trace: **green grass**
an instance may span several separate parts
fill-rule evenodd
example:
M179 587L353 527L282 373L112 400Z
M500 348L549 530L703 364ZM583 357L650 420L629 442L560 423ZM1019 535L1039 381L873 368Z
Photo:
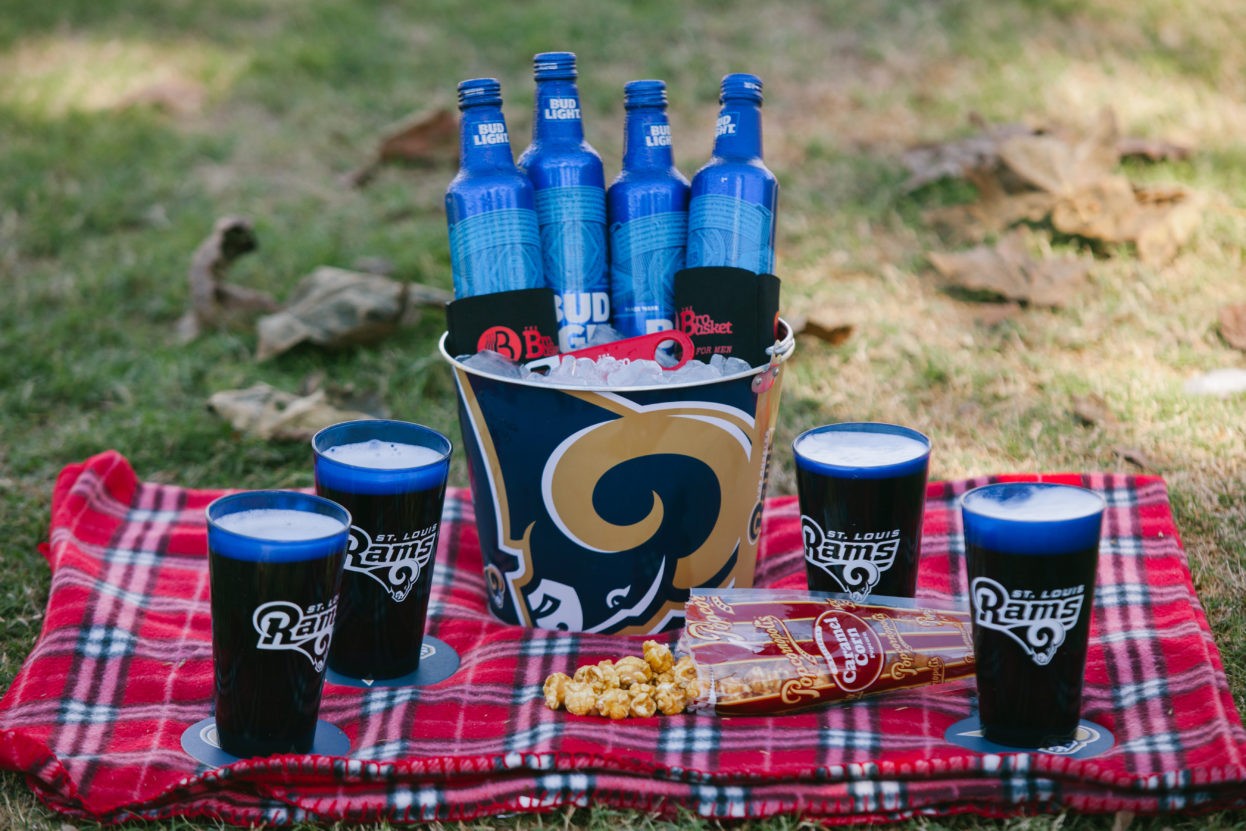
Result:
M515 151L522 149L531 121L530 55L551 48L577 51L588 133L613 177L622 146L621 84L645 76L668 80L677 162L690 175L708 155L718 79L728 71L755 71L766 80L766 155L781 181L780 262L786 313L828 309L854 325L854 336L838 347L802 339L784 393L777 447L809 425L838 418L877 418L915 424L935 437L934 477L1023 470L1136 470L1119 449L1142 451L1168 480L1177 519L1239 709L1246 700L1246 438L1242 399L1194 399L1181 390L1190 375L1245 361L1216 334L1216 312L1223 303L1244 302L1246 62L1230 33L1246 27L1246 10L1233 0L1095 2L727 2L672 5L658 0L515 3L250 2L0 3L0 432L0 556L9 574L0 585L0 688L9 684L39 631L49 577L36 547L46 536L52 482L62 466L111 447L126 453L141 477L196 487L308 485L308 448L241 437L203 406L211 393L263 381L294 391L312 376L382 403L387 411L458 435L449 374L433 356L442 318L434 312L377 347L328 355L305 349L256 365L252 332L216 332L181 347L174 328L186 305L189 256L219 215L240 214L254 221L261 248L235 265L230 277L283 297L312 268L381 256L405 279L450 287L441 196L452 170L386 167L366 190L350 190L339 179L365 161L383 129L411 112L452 104L456 81L483 74L501 78ZM923 209L972 199L972 188L945 182L906 196L900 152L912 144L964 135L971 111L995 121L1059 119L1085 125L1105 103L1114 106L1125 132L1187 142L1198 150L1188 162L1128 168L1137 181L1186 183L1211 197L1201 229L1172 264L1144 267L1123 251L1098 259L1076 301L1063 310L1032 310L993 326L975 321L975 304L942 291L924 255L949 245L920 221ZM596 810L480 822L472 828L711 828L701 820L661 824L639 814ZM62 828L62 819L39 805L18 776L0 776L0 827ZM1140 828L1246 828L1246 813L1138 820ZM1069 815L1014 821L1011 828L1109 828L1112 819ZM1100 396L1114 418L1089 426L1072 415L1072 396ZM126 104L160 83L183 91L168 107ZM777 453L771 493L794 492L790 457ZM995 823L962 819L908 823L926 829L995 827ZM741 826L776 831L809 826L783 818ZM159 827L199 830L213 825L169 821ZM461 460L451 480L467 484Z

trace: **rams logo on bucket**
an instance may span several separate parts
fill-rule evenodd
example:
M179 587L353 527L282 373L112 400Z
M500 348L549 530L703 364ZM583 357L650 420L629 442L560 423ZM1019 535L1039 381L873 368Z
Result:
M457 371L461 414L491 605L498 617L523 625L590 632L652 633L682 625L683 605L692 587L751 586L778 388L753 393L749 378L680 389L612 392L557 388Z

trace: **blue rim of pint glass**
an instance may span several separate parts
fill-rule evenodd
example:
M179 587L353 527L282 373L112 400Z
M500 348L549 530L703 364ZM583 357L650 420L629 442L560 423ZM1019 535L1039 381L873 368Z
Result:
M964 532L966 543L1000 552L1036 556L1065 554L1089 549L1098 546L1106 501L1100 493L1078 486L1051 482L1005 482L985 485L966 492L960 499ZM1085 496L1085 509L1047 518L1017 518L982 512L985 505L1005 505L1010 500L1022 500L1035 491L1056 489L1078 493ZM975 503L983 503L982 508L975 508Z
M842 478L882 479L908 475L927 467L931 450L931 440L919 431L899 425L875 422L843 422L816 427L805 431L794 439L792 445L796 464L803 469L824 475ZM913 439L925 445L925 453L898 463L882 465L839 465L818 461L802 456L798 447L804 438L827 432L872 433L902 436Z
M238 560L261 562L293 562L314 560L333 555L344 548L352 521L349 512L336 502L311 494L296 491L258 490L239 492L220 497L209 504L205 511L208 524L209 549L217 554ZM326 536L300 540L275 540L243 534L222 527L216 523L220 517L246 511L265 509L279 509L321 514L342 522L341 530Z
M318 486L351 493L376 495L405 493L428 490L441 485L447 478L452 445L449 439L435 430L415 423L396 420L368 419L340 423L320 430L311 440L315 456L315 477ZM425 447L440 453L439 459L420 466L394 469L376 469L344 463L323 455L329 448L340 445L373 441L384 441Z

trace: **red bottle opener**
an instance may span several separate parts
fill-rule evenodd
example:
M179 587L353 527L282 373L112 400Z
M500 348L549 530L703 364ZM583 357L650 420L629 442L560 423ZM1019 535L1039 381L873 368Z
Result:
M617 340L609 343L587 347L528 362L524 365L533 371L554 369L564 357L596 359L607 355L619 360L647 360L656 361L659 351L669 351L663 345L673 343L677 346L678 361L672 365L663 365L663 370L673 370L683 366L691 359L694 349L691 339L683 331L671 329Z

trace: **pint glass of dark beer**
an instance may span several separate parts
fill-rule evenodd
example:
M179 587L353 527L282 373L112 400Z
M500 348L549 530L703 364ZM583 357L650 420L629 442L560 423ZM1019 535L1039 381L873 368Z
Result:
M220 497L207 507L214 678L215 719L221 750L238 757L309 752L312 747L337 606L337 598L351 520L349 513L338 504L309 494L289 491L250 491Z
M926 436L915 430L893 424L853 422L818 426L799 435L793 442L807 577L810 590L847 593L859 601L873 595L912 597L915 592L931 443Z
M336 629L329 661L330 668L346 677L375 680L396 679L415 671L419 664L440 522L452 446L444 435L415 423L386 420L363 420L336 424L317 433L313 439L316 493L344 505L353 517Z
M967 492L961 499L979 700L979 715L988 741L1018 747L1048 747L1072 740L1078 727L1102 519L1106 501L1097 493L1079 487L1053 483L1015 482L988 485Z

